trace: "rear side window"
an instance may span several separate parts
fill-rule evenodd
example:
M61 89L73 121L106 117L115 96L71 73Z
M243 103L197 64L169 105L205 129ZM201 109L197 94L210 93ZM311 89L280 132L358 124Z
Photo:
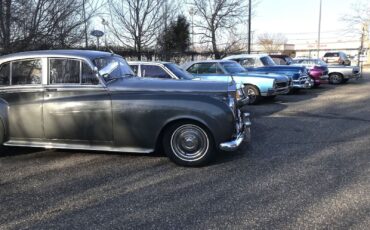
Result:
M99 81L97 77L89 66L84 62L80 60L74 59L54 58L56 59L49 59L49 84L76 84L95 85L99 83Z
M245 59L240 59L239 62L243 67L254 67L256 63L254 58L247 58Z
M28 60L16 61L12 62L12 85L18 85L37 84L41 84L42 73L42 69L41 60L37 59L32 59L34 60Z
M275 63L279 65L287 65L287 61L282 58L272 57L274 58L272 58Z
M157 78L162 78L168 79L172 77L164 70L161 67L152 65L141 65L141 69L142 77Z
M80 62L79 60L67 59L50 59L50 84L79 84L80 82Z
M187 71L194 74L221 74L224 72L218 67L217 63L199 63L191 66Z
M10 63L5 63L0 66L0 85L3 86L9 86L10 84Z
M337 53L327 53L323 56L326 57L339 57L339 54Z

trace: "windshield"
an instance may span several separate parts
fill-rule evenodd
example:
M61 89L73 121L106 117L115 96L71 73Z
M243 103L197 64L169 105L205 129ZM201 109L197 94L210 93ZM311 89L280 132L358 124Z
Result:
M233 74L237 73L246 72L246 69L241 66L241 65L236 62L220 62L220 63L229 74Z
M190 80L194 79L194 76L189 73L186 71L182 69L177 65L173 63L166 63L168 64L164 64L168 69L176 75L179 79Z
M295 59L297 60L293 60L293 64L297 64L310 65L320 65L325 66L328 64L326 63L320 59Z
M264 56L260 58L260 59L264 66L275 66L276 64L271 57L267 56Z
M132 70L124 59L120 57L114 56L108 56L110 57L105 57L94 59L94 63L98 69L99 73L104 79L106 81L108 81L121 78L130 76L134 76L134 74Z

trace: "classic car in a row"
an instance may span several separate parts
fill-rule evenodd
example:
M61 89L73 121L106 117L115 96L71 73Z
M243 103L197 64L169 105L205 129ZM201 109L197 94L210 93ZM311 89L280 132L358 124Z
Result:
M360 68L357 66L334 65L328 65L323 61L321 59L309 58L300 58L298 59L294 59L293 65L297 64L306 66L309 68L313 65L325 71L327 70L329 83L334 84L338 84L345 83L351 79L358 78L360 77Z
M134 72L138 77L153 78L162 79L185 80L202 80L199 78L195 77L188 72L179 67L177 64L170 62L158 62L136 61L129 61L128 63ZM237 102L239 106L243 106L249 103L249 97L245 94L244 90L244 85L236 83L237 90L239 96Z
M194 76L181 68L176 64L175 63L167 62L157 62L135 61L128 61L128 63L136 75L140 77L144 77L164 79L173 79L180 80L178 79L187 80L197 80Z
M270 55L270 56L276 63L280 63L279 65L301 66L303 66L307 68L309 77L313 80L313 86L311 87L317 87L321 85L323 83L327 83L329 78L328 73L328 69L325 63L323 64L325 65L318 65L315 60L309 59L294 59L294 60L290 57L286 55Z
M248 134L250 123L248 113L242 113L236 104L237 93L235 84L223 82L211 82L180 80L162 80L136 77L123 57L110 53L94 51L64 50L53 50L51 51L34 51L2 56L0 62L0 143L7 146L19 146L70 149L81 149L126 152L149 153L160 147L176 164L195 166L204 164L210 161L218 150L232 151L238 148Z
M202 80L221 81L225 82L233 80L239 84L245 85L244 89L249 98L249 104L255 104L259 102L262 97L273 97L280 94L286 94L289 90L289 80L286 76L273 74L251 73L247 71L235 61L227 60L206 60L204 61L196 61L185 63L182 68Z
M313 86L313 81L309 78L307 70L304 66L290 66L278 65L266 54L240 54L238 55L234 55L223 58L226 60L232 60L236 61L241 64L244 68L250 72L261 73L273 73L288 76L292 81L292 90L298 90L304 88L309 88Z

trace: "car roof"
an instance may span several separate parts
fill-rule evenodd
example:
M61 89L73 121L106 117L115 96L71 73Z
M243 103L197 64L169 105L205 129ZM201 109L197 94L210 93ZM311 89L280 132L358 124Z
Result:
M194 64L203 63L220 63L231 62L235 62L232 60L227 60L221 59L223 60L206 60L192 61L185 63L181 66L183 69L187 69L188 68Z
M76 50L70 49L72 50L47 50L31 51L8 54L0 57L0 62L16 59L34 58L37 57L68 57L75 58L94 59L100 57L116 55L108 52L89 50Z
M164 61L152 61L154 62L146 61L128 61L128 64L175 64L175 63Z
M265 53L260 53L262 54L244 54L232 55L224 58L224 60L232 59L245 58L258 58L262 57L269 56L269 55Z

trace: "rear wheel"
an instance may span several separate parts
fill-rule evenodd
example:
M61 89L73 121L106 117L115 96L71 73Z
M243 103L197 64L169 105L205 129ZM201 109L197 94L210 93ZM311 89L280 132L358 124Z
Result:
M329 76L329 83L334 84L339 84L343 82L343 75L339 73L331 73Z
M257 104L261 100L261 96L259 91L258 88L252 85L247 85L244 87L245 93L246 94L247 94L249 98L249 103L250 105Z
M213 158L214 154L214 143L212 137L208 131L200 125L190 122L181 122L173 125L168 128L165 133L163 140L163 147L166 154L169 158L177 164L184 166L201 166L206 164Z

